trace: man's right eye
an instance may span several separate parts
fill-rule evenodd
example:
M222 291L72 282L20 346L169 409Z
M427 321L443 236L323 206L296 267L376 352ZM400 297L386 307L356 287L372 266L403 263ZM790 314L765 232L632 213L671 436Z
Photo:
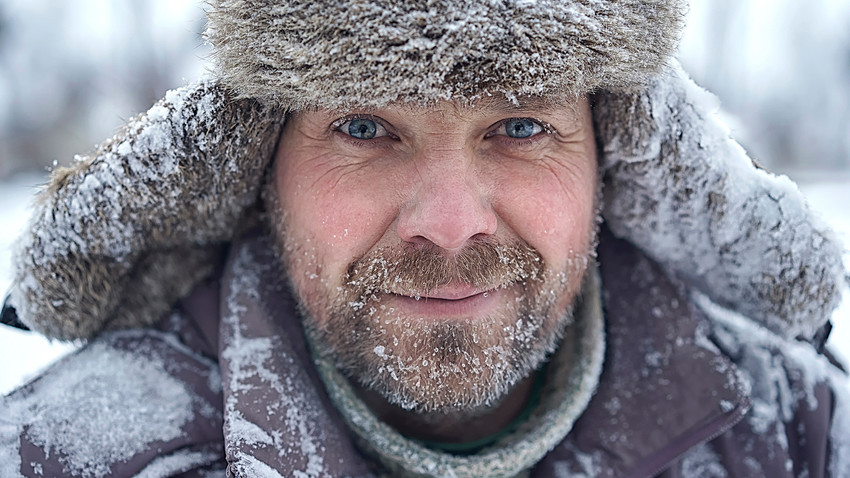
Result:
M373 119L367 118L351 118L340 124L337 128L337 130L359 140L369 140L380 137L387 136L387 132L383 125Z

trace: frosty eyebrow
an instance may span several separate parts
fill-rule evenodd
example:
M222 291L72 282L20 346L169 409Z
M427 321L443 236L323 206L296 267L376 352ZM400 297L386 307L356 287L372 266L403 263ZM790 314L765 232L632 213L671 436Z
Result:
M541 97L520 97L515 104L507 99L500 99L490 98L478 101L473 108L482 111L490 112L507 116L521 116L529 114L549 114L559 110L566 109L572 112L573 116L577 115L576 107L577 103L577 99L566 99L562 101L557 101L551 98Z

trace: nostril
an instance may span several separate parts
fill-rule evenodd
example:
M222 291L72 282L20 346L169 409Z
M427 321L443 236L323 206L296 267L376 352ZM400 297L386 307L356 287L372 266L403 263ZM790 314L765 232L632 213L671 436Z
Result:
M489 204L478 202L471 204L468 200L465 205L457 201L435 201L427 202L421 201L403 211L398 223L398 234L402 240L412 243L431 243L443 249L451 250L463 248L470 240L476 239L496 233L497 219Z
M434 245L434 243L426 237L421 235L417 235L412 237L401 237L404 241L412 245L417 246L429 247Z

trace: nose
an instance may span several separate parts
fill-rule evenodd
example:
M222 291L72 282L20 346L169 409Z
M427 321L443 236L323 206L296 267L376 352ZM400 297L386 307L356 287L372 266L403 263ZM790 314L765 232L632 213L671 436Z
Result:
M498 221L487 194L487 187L482 184L482 179L471 168L448 165L443 162L419 170L418 180L407 203L401 210L398 222L397 231L402 240L413 243L427 241L445 250L457 250L463 248L469 240L477 236L495 234L498 225Z

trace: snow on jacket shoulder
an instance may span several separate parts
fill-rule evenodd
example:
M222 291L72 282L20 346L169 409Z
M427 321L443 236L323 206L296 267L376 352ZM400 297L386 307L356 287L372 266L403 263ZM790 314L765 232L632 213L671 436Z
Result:
M222 469L221 450L222 405L220 372L216 363L179 343L173 334L141 329L106 334L53 365L38 378L0 400L0 477L66 476L85 477L121 476L170 476L194 469Z
M219 279L203 282L155 329L108 332L52 367L41 377L0 401L1 476L184 476L215 476L227 470L234 476L380 476L380 468L358 452L313 369L294 303L285 291L266 237L251 237L235 242L229 263ZM605 232L599 248L607 332L605 366L594 397L569 434L530 471L531 476L594 476L677 477L704 476L849 477L847 454L848 378L806 343L786 339L699 298L693 304L681 283L668 277L659 266L629 244ZM709 311L708 319L696 304Z

